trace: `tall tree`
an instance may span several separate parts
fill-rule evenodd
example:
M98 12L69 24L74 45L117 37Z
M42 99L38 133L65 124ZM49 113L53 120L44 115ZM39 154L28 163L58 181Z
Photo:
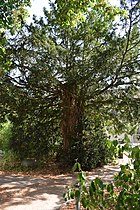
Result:
M19 96L23 94L30 101L36 101L38 105L34 106L35 112L40 111L39 107L48 113L50 109L52 113L51 120L55 118L55 122L59 123L63 141L63 149L66 153L74 142L82 142L87 124L89 125L91 120L95 118L94 123L103 127L105 120L114 119L122 124L125 120L132 120L135 113L139 116L139 98L137 93L139 90L139 79L140 68L139 51L140 43L139 16L138 14L140 10L138 1L123 2L123 10L113 7L105 1L94 1L83 8L78 0L78 7L74 6L75 0L63 4L63 1L57 1L51 4L51 11L44 10L45 22L42 17L39 21L34 18L34 24L27 26L15 37L9 40L9 46L8 51L12 59L13 71L17 71L16 75L12 77L12 73L6 75L5 83L8 81L16 93L20 93ZM77 9L81 11L84 19L77 19L75 23L74 19ZM67 7L69 12L75 15L67 16L62 12ZM115 16L118 16L119 21L115 22ZM12 92L11 97L15 100L16 99ZM123 115L127 115L126 119ZM71 20L74 21L71 25Z

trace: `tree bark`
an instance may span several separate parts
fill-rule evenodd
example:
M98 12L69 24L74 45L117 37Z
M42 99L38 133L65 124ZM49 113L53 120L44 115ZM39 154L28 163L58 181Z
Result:
M77 87L76 85L72 85L64 84L62 90L62 114L61 129L63 140L63 147L64 151L67 151L70 147L73 141L75 141L81 138L82 134L82 99L78 94Z

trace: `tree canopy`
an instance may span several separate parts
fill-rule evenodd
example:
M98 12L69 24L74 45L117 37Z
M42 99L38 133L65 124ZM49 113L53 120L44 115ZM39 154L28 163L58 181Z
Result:
M27 10L27 6L30 6L30 0L2 0L0 3L1 12L0 13L0 69L0 76L3 72L3 71L8 69L10 65L10 59L9 61L5 61L4 56L6 50L7 40L7 35L5 34L11 33L13 34L19 29L23 26L24 22L29 15L28 14Z
M1 13L0 26L1 30L7 29L11 29L9 30L13 31L13 29L17 29L18 24L21 23L21 19L25 20L24 19L25 14L27 14L27 9L24 7L29 6L30 6L30 0L7 0L2 0L0 3Z

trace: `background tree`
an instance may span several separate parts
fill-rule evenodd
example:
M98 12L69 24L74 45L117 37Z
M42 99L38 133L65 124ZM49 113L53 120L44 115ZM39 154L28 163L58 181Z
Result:
M1 80L5 71L7 71L11 69L10 67L12 63L11 64L11 59L10 55L7 55L7 44L8 44L7 40L11 33L12 35L16 33L17 33L18 30L20 30L24 23L24 22L29 15L27 11L27 6L30 6L30 0L7 0L2 0L0 3L0 9L1 7L0 16L0 74ZM3 99L2 90L1 89L0 95L3 101ZM2 79L0 82L1 86L3 86L2 89L7 88L2 85ZM2 102L0 108L2 109ZM3 120L3 118L0 119Z
M1 7L0 16L0 69L0 76L2 73L4 69L8 70L9 68L10 62L11 61L5 58L7 41L6 34L7 33L9 32L13 34L23 25L26 19L29 15L27 11L27 6L30 6L30 0L2 0L0 3L0 9Z

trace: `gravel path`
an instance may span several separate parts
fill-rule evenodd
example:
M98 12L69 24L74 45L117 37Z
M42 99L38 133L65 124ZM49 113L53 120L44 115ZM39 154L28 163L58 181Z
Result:
M51 176L50 178L46 177L35 177L19 175L8 175L0 174L0 210L58 210L63 203L64 203L63 194L65 190L65 186L75 182L75 177L71 174L67 175L63 175ZM114 173L118 172L119 170L119 166L104 166L104 168L96 169L91 172L88 173L88 179L90 180L94 180L97 175L101 177L103 181L108 182L112 180Z

